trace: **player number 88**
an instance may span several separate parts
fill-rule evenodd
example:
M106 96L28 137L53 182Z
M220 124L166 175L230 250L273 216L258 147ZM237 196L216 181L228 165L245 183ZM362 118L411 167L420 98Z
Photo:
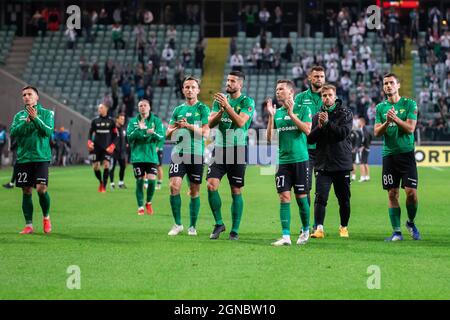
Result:
M387 175L383 175L383 179L384 185L389 185L393 184L393 178L391 174Z

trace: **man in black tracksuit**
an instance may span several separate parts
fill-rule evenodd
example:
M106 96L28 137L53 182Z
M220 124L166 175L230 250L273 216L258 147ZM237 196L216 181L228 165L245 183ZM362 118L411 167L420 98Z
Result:
M342 105L342 101L336 98L336 88L331 85L325 85L322 89L321 94L323 105L320 112L313 117L311 134L308 137L308 143L316 143L316 162L315 166L316 186L314 213L315 221L314 225L316 230L311 236L313 238L324 238L323 226L327 202L331 186L333 183L336 196L338 200L340 209L339 209L341 224L339 231L341 237L348 237L348 232L347 227L350 216L350 172L352 169L352 148L350 135L352 128L352 112L347 108Z
M112 168L110 171L110 184L112 189L115 189L114 177L115 169L118 163L119 167L120 166L118 187L122 189L126 189L126 185L124 183L124 178L126 166L127 144L126 133L125 118L125 114L121 113L122 114L117 115L116 119L117 137L117 144L115 149L112 155L112 162L113 160Z

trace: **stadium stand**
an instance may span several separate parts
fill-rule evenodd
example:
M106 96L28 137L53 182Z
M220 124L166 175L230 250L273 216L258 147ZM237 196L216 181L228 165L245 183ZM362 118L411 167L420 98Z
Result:
M4 64L5 63L13 41L16 29L16 26L3 26L0 30L0 43L2 44L0 47L0 65Z
M108 59L112 60L116 68L116 76L120 77L119 70L123 68L132 73L127 76L132 76L134 70L139 63L138 58L138 50L135 49L136 35L133 31L133 26L123 25L123 38L127 41L124 49L115 50L111 34L113 25L95 25L93 32L94 42L87 42L83 39L77 39L74 49L68 48L66 30L61 29L55 32L49 32L47 37L40 37L36 38L26 70L23 76L25 80L35 84L56 98L89 118L93 117L96 112L96 106L111 89L106 86L103 74L103 68ZM166 121L170 118L172 107L180 103L173 89L174 68L169 68L168 76L171 86L167 87L157 87L154 76L152 83L155 111ZM192 53L199 38L199 26L185 26L181 25L176 27L177 32L176 37L175 58L181 58L182 49L188 48ZM164 25L143 26L146 40L151 32L156 36L156 52L161 53L168 40L166 35L168 27ZM80 61L83 57L89 65L89 74L91 74L94 62L98 65L100 78L97 82L91 75L84 79L80 65ZM190 74L201 76L201 69L196 69L192 63L184 72ZM144 63L148 61L147 54L144 54ZM119 101L123 100L119 89ZM119 102L119 111L121 107Z

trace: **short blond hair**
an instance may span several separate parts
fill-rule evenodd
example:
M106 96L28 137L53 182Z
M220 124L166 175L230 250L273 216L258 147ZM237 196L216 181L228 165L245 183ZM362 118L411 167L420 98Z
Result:
M330 84L327 84L323 85L321 90L322 92L326 90L333 90L336 94L336 87L334 85Z

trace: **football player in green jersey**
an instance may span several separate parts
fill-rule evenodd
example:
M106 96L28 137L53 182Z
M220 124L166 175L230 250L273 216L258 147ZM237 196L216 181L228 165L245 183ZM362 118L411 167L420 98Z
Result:
M183 93L185 97L185 103L175 108L166 133L166 137L176 141L176 144L172 151L171 162L169 168L170 198L170 203L175 223L167 235L175 236L182 232L184 228L181 222L181 200L180 191L183 177L187 175L189 180L190 192L190 225L188 229L188 235L197 236L196 225L200 208L200 201L199 192L203 174L203 167L204 140L209 134L208 119L210 112L210 108L198 100L198 96L200 92L200 84L199 80L193 77L186 77L183 82Z
M321 66L313 66L310 70L308 74L308 80L310 84L310 88L300 93L295 96L295 103L298 105L304 105L309 107L313 116L319 112L323 104L320 93L325 82L325 69ZM316 153L316 144L308 144L309 162L309 173L308 182L309 184L308 189L311 190L313 173L315 165ZM310 195L308 192L308 200L310 204ZM316 227L314 224L314 228Z
M417 194L418 176L414 150L414 135L417 119L417 106L415 101L404 97L401 97L399 93L400 83L397 76L392 73L388 73L383 78L383 89L387 99L376 106L376 118L374 130L375 137L383 137L383 160L382 179L383 189L388 190L389 206L389 214L393 231L392 235L384 240L389 241L394 241L403 240L400 224L399 188L401 183L401 187L405 189L406 197L406 205L408 217L406 224L406 228L414 240L420 240L421 236L414 222L416 216L418 204Z
M150 112L151 110L150 101L143 99L138 104L139 114L136 118L131 118L128 124L127 131L127 137L131 152L131 158L130 162L133 164L133 169L136 180L136 195L138 206L138 215L144 215L144 196L143 192L144 186L144 178L148 179L148 185L146 197L146 208L147 214L155 214L152 205L152 200L155 190L157 171L158 158L156 148L157 144L164 138L164 131L162 122L160 118Z
M309 107L305 105L299 105L294 103L295 86L293 82L288 80L278 80L276 88L276 93L277 101L282 105L278 109L272 104L272 100L268 99L266 104L269 115L267 129L267 140L271 142L274 129L278 131L278 169L276 175L276 186L280 200L280 217L282 229L282 238L272 243L275 246L291 245L290 232L290 217L291 189L293 188L298 206L302 225L301 232L297 242L298 245L306 244L309 239L309 228L310 208L307 197L309 191L308 186L308 172L309 168L308 161L307 135L311 132L311 112Z
M17 160L14 169L16 180L16 186L22 188L22 209L25 219L26 226L19 234L30 234L34 231L32 223L33 215L32 190L36 188L39 198L39 203L43 212L43 229L44 233L50 233L52 228L49 215L50 205L50 198L47 191L48 185L48 170L51 159L50 138L53 132L54 126L54 112L44 108L38 102L39 98L38 91L35 87L27 86L22 89L22 96L24 104L24 109L17 113L14 118L10 131L11 137L16 139L17 145Z
M232 204L231 208L232 218L232 228L228 238L231 240L239 240L238 233L243 211L242 187L244 186L244 180L246 165L248 130L253 117L255 105L254 100L241 92L244 84L245 77L244 73L237 71L231 71L227 77L226 89L227 95L220 93L214 95L215 100L209 120L209 128L217 127L215 139L214 158L214 162L209 166L207 175L208 187L208 199L215 221L215 226L213 231L210 236L210 239L218 239L221 232L225 231L225 226L222 219L221 210L221 199L219 195L218 190L222 178L226 173L230 185L232 197Z

